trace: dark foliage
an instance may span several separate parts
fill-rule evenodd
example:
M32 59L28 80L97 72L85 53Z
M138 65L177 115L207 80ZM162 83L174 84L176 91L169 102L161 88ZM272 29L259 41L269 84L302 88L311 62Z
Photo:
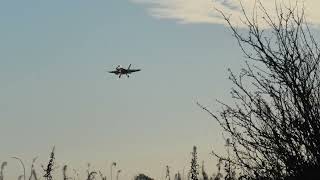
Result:
M320 50L306 22L303 7L293 6L286 7L281 4L276 4L276 12L275 17L268 13L261 2L257 1L254 11L250 15L242 8L244 16L243 22L247 29L246 33L242 34L230 21L229 17L222 13L239 45L247 59L245 67L238 76L230 71L230 79L235 86L231 93L235 102L234 106L222 103L223 109L219 115L213 114L206 107L199 105L205 110L211 114L218 122L226 133L230 135L230 142L233 158L223 157L214 153L218 157L235 165L242 174L242 178L249 179L311 179L320 179L320 122L320 81L319 72ZM268 27L266 30L260 27L259 16Z
M54 179L52 177L53 166L54 166L55 155L54 153L55 147L53 147L52 152L51 152L49 161L45 170L45 168L42 169L45 171L45 175L43 176L46 180L50 180Z
M197 148L195 145L193 148L191 163L191 167L190 172L191 180L198 180L199 170L198 171L199 167L199 166L197 162Z
M138 174L140 175L135 176L134 180L155 180L153 178L147 177L149 176L142 174Z

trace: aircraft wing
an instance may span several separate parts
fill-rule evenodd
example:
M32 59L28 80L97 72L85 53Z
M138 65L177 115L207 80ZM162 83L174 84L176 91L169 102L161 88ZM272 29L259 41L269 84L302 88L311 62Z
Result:
M141 69L131 69L127 72L131 73L134 72L141 71Z

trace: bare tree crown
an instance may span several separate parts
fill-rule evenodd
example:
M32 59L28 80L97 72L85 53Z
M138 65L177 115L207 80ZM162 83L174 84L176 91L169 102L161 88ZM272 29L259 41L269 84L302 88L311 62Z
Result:
M219 116L212 113L206 108L200 105L205 110L211 114L231 137L230 145L232 146L234 156L233 160L224 159L236 164L240 170L250 178L284 179L288 177L304 177L307 173L320 167L320 81L319 72L320 50L306 21L303 7L293 6L288 7L276 4L276 15L271 17L261 2L257 1L253 13L249 15L246 10L242 8L244 17L243 22L248 29L245 31L237 29L230 21L229 17L222 12L221 13L229 26L247 60L245 68L237 76L230 70L230 79L235 86L231 93L235 102L234 106L222 103L223 109ZM257 17L257 12L262 18L269 28L260 28ZM222 157L214 153L218 158Z

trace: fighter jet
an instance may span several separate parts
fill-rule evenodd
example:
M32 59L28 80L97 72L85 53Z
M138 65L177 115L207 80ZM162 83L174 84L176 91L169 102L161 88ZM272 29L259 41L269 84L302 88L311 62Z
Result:
M112 73L116 75L120 75L119 76L120 79L122 75L126 75L129 79L129 74L133 73L134 72L140 71L142 69L130 69L131 65L132 64L130 64L127 69L123 68L119 65L115 68L117 69L113 71L109 71L109 73Z

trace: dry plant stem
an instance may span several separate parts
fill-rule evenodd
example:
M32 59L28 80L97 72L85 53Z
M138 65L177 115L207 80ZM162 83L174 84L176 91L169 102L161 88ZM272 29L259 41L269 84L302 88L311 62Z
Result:
M13 159L17 159L20 163L23 168L23 179L25 180L26 179L25 166L23 162L20 158L16 157L12 157Z
M3 174L5 166L7 166L7 162L5 161L1 164L0 175L0 180L4 180L4 172Z

